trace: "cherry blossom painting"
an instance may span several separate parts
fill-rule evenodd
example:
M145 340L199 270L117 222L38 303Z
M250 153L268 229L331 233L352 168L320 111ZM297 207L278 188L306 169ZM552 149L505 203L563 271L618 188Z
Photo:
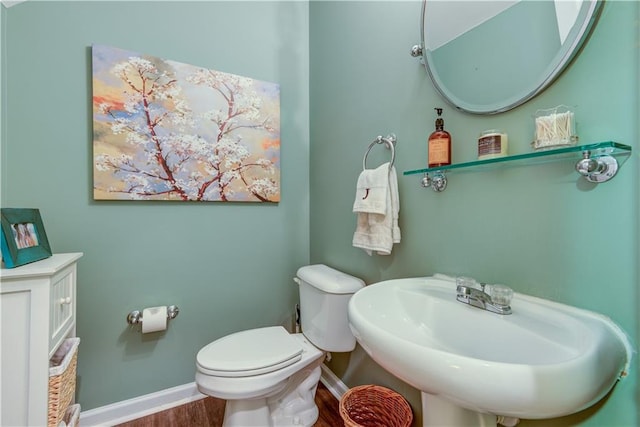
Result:
M94 200L161 200L249 202L278 202L280 198L280 89L278 84L253 79L106 46L94 45L92 49L93 84L93 144Z

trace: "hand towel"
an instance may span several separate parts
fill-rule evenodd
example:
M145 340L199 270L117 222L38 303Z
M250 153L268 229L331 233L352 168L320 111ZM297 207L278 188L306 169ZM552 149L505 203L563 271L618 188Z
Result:
M357 224L352 243L354 247L360 247L371 256L374 250L380 255L390 255L394 243L399 243L401 239L401 232L398 224L399 210L399 199L396 170L392 166L390 171L388 162L374 170L364 170L359 177L353 211L357 213ZM384 206L384 212L380 213L380 206ZM365 203L369 197L373 197L372 201ZM384 171L384 176L380 175L380 170ZM371 184L370 188L361 184Z
M366 169L362 171L358 177L355 200L353 206L353 212L357 212L381 214L386 214L387 210L387 199L389 188L389 163L386 163L375 169Z

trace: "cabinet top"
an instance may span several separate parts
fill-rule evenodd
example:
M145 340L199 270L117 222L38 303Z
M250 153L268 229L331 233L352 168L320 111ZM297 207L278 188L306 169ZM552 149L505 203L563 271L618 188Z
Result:
M9 269L2 268L0 271L0 278L6 279L41 276L49 276L54 274L74 262L84 255L81 253L62 253L60 254L54 254L50 257L42 260Z

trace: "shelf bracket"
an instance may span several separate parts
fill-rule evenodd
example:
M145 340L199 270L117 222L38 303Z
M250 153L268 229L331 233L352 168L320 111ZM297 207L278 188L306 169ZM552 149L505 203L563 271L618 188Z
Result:
M619 166L617 160L612 156L606 155L591 157L591 153L588 149L582 152L583 158L576 163L575 168L578 173L585 177L589 182L598 183L605 182L611 179L616 175Z
M421 185L426 188L427 187L431 187L433 191L437 192L441 192L445 190L447 186L447 179L444 172L440 171L435 171L437 172L433 172L433 177L429 173L425 173L421 181Z

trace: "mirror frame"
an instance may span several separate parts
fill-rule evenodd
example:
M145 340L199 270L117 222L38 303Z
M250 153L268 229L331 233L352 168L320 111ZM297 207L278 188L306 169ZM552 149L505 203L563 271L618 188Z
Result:
M426 47L425 30L427 7L427 0L422 1L421 32L422 62L434 86L438 92L446 101L457 109L472 114L483 114L490 115L505 112L515 108L527 102L542 92L556 80L578 54L590 35L599 17L604 5L604 0L584 0L583 8L587 8L579 28L575 36L559 49L557 54L547 68L551 71L523 90L524 94L518 98L511 98L504 101L486 105L467 103L450 94L438 78L436 68L430 60L429 53Z

